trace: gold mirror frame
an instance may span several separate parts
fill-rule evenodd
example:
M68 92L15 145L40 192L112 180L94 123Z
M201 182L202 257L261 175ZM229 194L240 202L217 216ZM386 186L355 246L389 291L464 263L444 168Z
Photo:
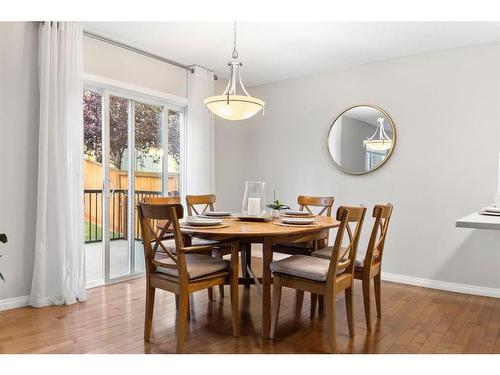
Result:
M358 104L350 107L341 112L335 119L329 129L326 139L326 144L328 153L335 166L343 172L347 174L354 175L363 175L371 173L375 171L381 167L389 160L393 153L396 146L397 140L397 134L396 127L392 118L387 112L380 107L375 105L369 104ZM350 110L359 107L368 107L373 108L379 111L386 117L389 122L392 129L393 139L393 144L389 152L382 162L376 167L368 171L360 172L354 172L347 170L338 164L333 157L332 153L330 151L329 143L330 135L335 124L340 117Z

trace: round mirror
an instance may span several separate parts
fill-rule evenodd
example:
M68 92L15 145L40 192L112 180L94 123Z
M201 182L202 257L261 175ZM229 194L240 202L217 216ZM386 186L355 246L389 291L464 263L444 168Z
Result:
M389 115L382 109L371 105L358 105L350 108L341 113L335 120L330 129L327 140L329 152L335 164L343 171L350 174L363 174L371 172L380 167L388 160L394 149L396 141L396 130L393 122Z

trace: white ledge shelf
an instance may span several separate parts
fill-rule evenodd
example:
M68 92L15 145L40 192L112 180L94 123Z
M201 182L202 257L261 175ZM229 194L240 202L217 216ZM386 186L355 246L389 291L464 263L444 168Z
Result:
M476 212L472 214L464 217L460 219L456 220L456 227L470 228L479 229L500 230L500 216L483 215Z

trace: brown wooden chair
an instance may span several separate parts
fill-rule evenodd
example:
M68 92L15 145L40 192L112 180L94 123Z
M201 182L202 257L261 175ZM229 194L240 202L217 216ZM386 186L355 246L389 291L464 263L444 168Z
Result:
M177 196L173 197L171 196L165 197L153 196L151 197L144 197L143 200L144 203L153 204L181 204L181 199ZM183 234L184 243L187 247L192 245L197 246L212 245L218 243L215 241L211 241L189 236L184 236ZM165 247L169 248L171 252L175 253L175 240L172 235L172 231L170 228L164 235L162 242ZM157 235L161 231L165 224L165 221L157 223L153 223L157 230ZM207 291L209 300L213 300L213 289L208 287ZM178 307L178 301L176 298L176 307Z
M370 295L370 282L373 277L376 305L377 313L377 317L381 319L381 265L386 236L393 209L393 205L389 204L375 206L372 215L375 219L373 227L364 260L357 260L354 275L355 279L362 280L365 315L367 330L371 331Z
M216 196L213 194L207 194L203 195L187 195L186 199L188 214L190 216L203 214L207 211L214 211L214 205L216 201ZM222 246L214 247L213 256L221 258L225 255L230 254L231 250L230 247ZM219 285L219 293L222 298L224 297L224 285ZM213 300L213 290L209 288L209 298Z
M328 216L332 216L332 209L334 202L334 197L319 197L299 195L297 198L297 202L299 206L299 210L320 216L323 215ZM322 248L328 244L328 236L313 242L310 241L305 243L279 243L273 245L273 252L283 253L292 255L297 254L309 255L313 251ZM319 208L319 211L315 213L313 208Z
M190 216L203 214L207 211L214 211L214 205L217 197L213 194L206 194L204 195L186 195L186 199L188 214ZM204 206L201 208L198 206Z
M238 251L239 245L236 241L231 243L231 262L215 258L210 255L201 255L200 251L212 252L212 245L198 246L185 246L180 229L179 219L183 217L183 207L179 204L155 204L139 203L138 213L143 235L146 264L146 303L144 339L149 342L151 333L155 293L156 287L173 293L179 297L179 309L177 317L177 352L182 352L184 344L188 311L189 293L230 282L233 336L239 336L238 285ZM162 244L162 238L172 227L176 248L175 254ZM162 220L166 223L159 235L151 224L152 220Z
M276 334L282 287L288 287L318 295L324 296L326 308L326 318L330 352L336 352L336 295L341 292L345 292L347 315L350 338L354 338L353 293L355 260L358 242L366 210L364 207L353 207L341 206L337 212L337 218L340 222L336 237L332 255L330 259L301 255L294 255L285 259L273 262L270 267L273 272L273 294L271 332L270 337L275 338ZM343 244L345 231L348 235L347 244ZM354 230L350 228L354 225Z
M376 205L373 210L373 214L374 222L364 259L356 259L354 277L356 279L362 280L365 315L367 330L371 332L370 289L371 278L374 282L375 297L377 312L377 317L381 318L381 268L382 256L387 232L390 219L392 214L393 206L389 203L385 205ZM313 256L327 258L331 251L329 247L312 253ZM312 310L310 315L314 315L314 310ZM313 303L310 309L314 309Z

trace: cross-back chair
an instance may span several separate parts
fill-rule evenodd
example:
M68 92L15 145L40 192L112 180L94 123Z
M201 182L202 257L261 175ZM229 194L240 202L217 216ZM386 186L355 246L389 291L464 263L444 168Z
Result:
M189 216L198 215L205 213L207 211L214 211L214 204L216 200L216 196L213 194L206 194L204 195L187 195L186 198L187 207ZM198 206L203 206L201 208Z
M180 231L179 219L183 217L183 207L179 204L155 204L139 203L138 213L143 235L143 239L146 264L146 304L144 337L145 341L150 341L154 304L155 292L157 288L171 292L179 297L179 309L177 317L177 352L183 352L188 310L189 293L226 283L230 283L233 336L239 336L238 287L238 249L239 245L236 241L231 243L232 254L230 262L207 255L199 254L203 251L211 253L213 245L193 246L186 246ZM175 252L164 245L162 240L165 234L172 229L175 241ZM155 220L166 222L159 233L151 223Z
M320 295L324 296L326 308L326 317L329 348L330 352L336 352L336 294L345 291L347 316L350 338L354 337L353 295L354 273L357 248L365 214L367 208L342 206L337 210L337 219L340 223L330 259L326 259L302 255L296 255L271 263L271 269L273 273L273 301L272 306L271 337L275 339L280 306L281 292L283 287L293 288L302 292L309 292L313 295ZM348 244L343 244L346 238Z
M151 196L153 197L144 197L143 200L144 203L153 204L180 204L181 202L180 197L166 196L168 197ZM217 243L215 241L211 241L189 236L183 236L184 240L184 244L187 246L194 245L199 246L208 245ZM168 247L172 252L175 252L175 241L170 229L165 234L162 242L164 246ZM162 230L165 224L165 221L161 221L152 223L157 226L157 233ZM208 288L207 290L208 298L209 300L213 300L213 288ZM176 297L176 305L178 308L178 300Z
M319 216L323 215L328 216L332 216L332 209L334 202L334 196L322 197L299 195L297 198L297 202L299 206L299 210L302 211ZM273 251L292 255L297 254L309 255L313 251L321 248L327 245L328 241L328 235L324 238L322 238L313 242L297 243L279 243L273 245Z
M355 263L355 269L354 278L362 280L365 315L367 330L371 332L370 291L370 285L371 279L373 279L377 312L377 317L381 318L381 265L386 236L393 209L392 204L388 203L385 205L376 205L373 210L372 216L374 219L371 235L367 247L364 259L357 259ZM312 256L324 258L328 259L331 255L333 247L329 247L313 252ZM314 314L315 308L314 296L312 296L311 305L311 318Z
M214 211L215 207L216 197L214 194L206 194L202 195L187 195L186 198L187 207L189 216L198 215L205 213L207 211ZM221 258L225 255L229 254L231 251L229 247L223 246L222 245L214 248L213 256ZM219 285L219 293L221 297L224 297L224 285ZM213 293L212 289L209 289L209 298L213 300Z
M377 314L377 318L381 318L381 269L382 257L388 228L393 209L392 205L389 203L385 205L376 205L373 210L373 214L374 222L364 259L356 261L354 277L362 281L363 291L363 297L367 330L371 332L370 291L370 283L373 278L374 286Z

